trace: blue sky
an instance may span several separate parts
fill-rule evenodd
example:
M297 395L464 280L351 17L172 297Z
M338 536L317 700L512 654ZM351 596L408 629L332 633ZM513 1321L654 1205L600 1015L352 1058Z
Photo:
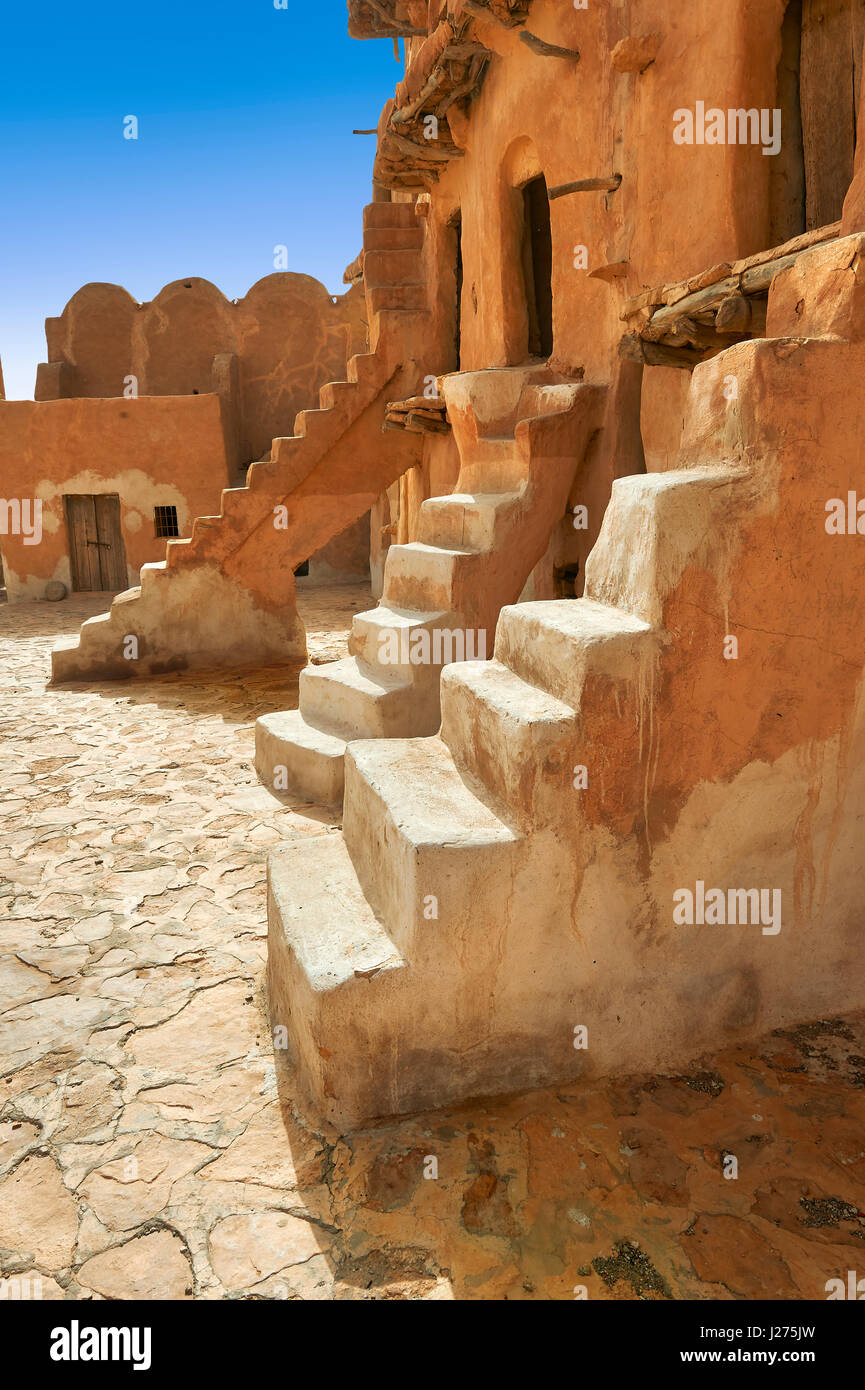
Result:
M353 127L373 127L401 72L389 40L359 42L348 37L345 0L288 0L288 10L275 10L273 0L113 0L42 0L5 6L0 45L0 347L8 399L32 397L37 362L45 359L44 317L59 314L77 287L94 280L122 283L137 300L149 300L167 282L194 274L210 279L233 299L273 270L273 246L288 246L288 268L317 276L335 293L343 292L342 271L361 248L361 207L370 200L374 137L352 136ZM131 114L139 119L139 140L123 139L123 118Z

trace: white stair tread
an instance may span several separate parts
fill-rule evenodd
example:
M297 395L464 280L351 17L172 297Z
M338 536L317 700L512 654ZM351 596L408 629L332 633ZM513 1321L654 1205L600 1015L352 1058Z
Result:
M431 738L368 740L352 742L346 756L354 763L371 789L386 806L401 835L414 845L476 845L513 843L518 837L470 788L457 769L450 751L437 735Z
M341 834L333 832L320 836L306 837L274 850L269 857L268 872L271 894L278 910L278 924L313 990L325 991L358 978L373 978L378 972L404 966L404 960L367 903Z
M448 546L440 546L424 542L411 542L404 544L391 546L387 556L397 555L404 561L411 558L421 560L427 557L434 558L441 558L451 556L474 556L478 551L469 548Z
M272 737L284 743L302 747L325 758L341 759L345 754L346 743L343 738L317 726L306 719L299 709L261 716L257 722L264 727Z
M652 626L628 611L581 597L574 600L553 600L523 603L507 610L512 620L534 623L566 636L584 638L591 634L602 640L612 635L633 634L648 634Z
M465 662L445 668L442 679L450 684L458 684L470 688L481 701L504 719L529 724L573 721L575 712L572 707L548 692L526 681L501 662L494 660Z
M353 625L372 627L388 630L411 629L420 626L434 626L446 620L452 621L453 616L448 610L432 611L404 609L381 602L376 608L354 616Z
M304 669L304 685L311 681L340 685L368 697L380 698L394 692L406 689L410 683L395 675L392 668L383 663L378 668L352 655L321 666L311 666Z
M469 493L455 493L440 497L431 498L422 503L422 507L435 510L457 506L488 506L495 507L515 501L520 499L520 493L515 491L485 493L481 492Z

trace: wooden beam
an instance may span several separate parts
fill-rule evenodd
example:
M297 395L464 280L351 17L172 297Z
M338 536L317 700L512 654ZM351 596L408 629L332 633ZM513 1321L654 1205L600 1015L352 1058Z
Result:
M489 22L506 29L511 29L523 21L515 20L509 23L490 10L488 6L476 0L463 0L463 10L479 19Z
M610 177L589 178L575 181L556 186L548 190L548 198L552 200L578 192L601 191L615 191L620 187L622 180L622 174L617 174Z
M547 42L524 29L519 35L519 39L533 52L541 56L546 56L577 61L581 58L579 50L561 47Z
M437 66L430 74L417 96L403 106L396 108L392 113L390 119L391 125L404 125L410 123L426 102L436 95L438 89L447 78L443 67Z
M465 151L457 147L444 147L431 140L426 148L404 137L393 132L389 132L388 137L402 153L422 161L433 162L446 162L450 159L464 157Z
M435 109L436 116L440 118L444 117L451 106L457 102L478 92L483 79L485 70L491 54L487 53L483 58L475 59L472 63L469 76L465 82L455 87Z
M621 338L619 346L619 358L628 361L641 362L645 365L667 366L691 371L710 355L703 351L687 348L676 348L642 340L639 334L631 334Z
M749 333L751 324L751 302L747 297L738 292L729 296L721 302L714 317L715 327L719 333Z
M398 21L385 7L379 0L364 0L365 4L386 23L387 29L381 36L388 37L393 30L397 30L399 35L411 37L427 37L427 31Z

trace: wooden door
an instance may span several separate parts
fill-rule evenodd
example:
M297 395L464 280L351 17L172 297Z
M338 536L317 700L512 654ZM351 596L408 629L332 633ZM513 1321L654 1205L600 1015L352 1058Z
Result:
M98 495L95 500L98 551L100 570L100 588L104 590L120 591L126 589L128 584L125 551L120 522L120 500L118 495Z
M863 43L865 36L865 0L803 0L801 51L801 104L806 194L806 226L808 230L826 225L840 218L844 196L852 180Z
M126 558L120 523L120 503L118 495L64 495L73 589L77 591L117 591L127 588Z

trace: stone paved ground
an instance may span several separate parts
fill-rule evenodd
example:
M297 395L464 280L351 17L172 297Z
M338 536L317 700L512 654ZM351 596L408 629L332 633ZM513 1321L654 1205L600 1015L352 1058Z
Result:
M825 1298L825 1280L865 1270L865 1017L829 1020L710 1058L682 1077L645 1077L558 1089L404 1120L345 1139L306 1123L294 1109L292 1073L273 1061L262 989L266 939L264 878L267 850L286 833L327 834L327 813L286 807L258 785L251 763L254 716L296 700L296 673L273 671L47 690L50 643L105 605L88 597L0 608L0 1256L7 1294L38 1278L46 1298L353 1298L570 1299L581 1284L591 1298ZM314 660L342 655L351 612L368 605L363 592L340 587L304 594L303 603ZM722 1177L727 1153L738 1157L738 1179Z

